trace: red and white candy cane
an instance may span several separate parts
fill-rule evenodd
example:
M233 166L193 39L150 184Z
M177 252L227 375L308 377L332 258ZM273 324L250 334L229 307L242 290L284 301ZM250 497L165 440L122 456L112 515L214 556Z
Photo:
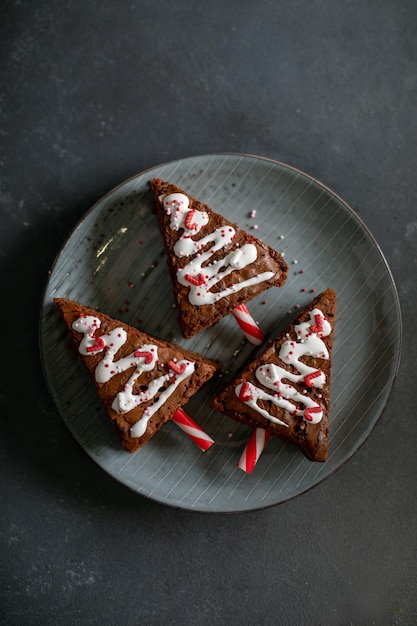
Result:
M270 436L269 432L262 428L255 428L238 462L237 467L249 474L252 472L268 440Z
M263 342L265 338L262 332L259 327L254 320L250 313L245 304L241 304L234 309L232 313L249 342L255 345L259 345Z
M214 441L199 425L195 423L181 407L175 413L172 419L173 422L186 433L193 442L203 451L205 451L213 445Z

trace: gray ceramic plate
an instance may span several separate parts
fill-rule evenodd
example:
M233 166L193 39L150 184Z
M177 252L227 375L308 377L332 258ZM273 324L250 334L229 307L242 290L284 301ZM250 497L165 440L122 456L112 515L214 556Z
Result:
M388 398L399 363L401 322L398 298L390 271L373 237L355 213L331 191L307 175L285 165L263 158L232 154L192 157L161 165L135 176L107 194L88 212L69 237L52 268L43 303L40 327L41 349L47 383L63 419L81 446L105 471L140 494L166 504L190 510L213 512L235 512L271 506L300 494L323 480L349 459L371 432ZM249 428L208 409L209 400L257 350L245 340L232 315L189 341L181 338L159 229L153 212L148 183L153 176L174 182L283 253L290 267L287 283L282 289L273 288L250 303L249 309L268 338L272 338L320 291L330 286L339 294L333 365L331 439L328 462L321 464L310 463L294 446L270 439L252 475L247 475L235 466L251 433ZM224 377L210 383L187 404L187 411L217 442L203 454L174 423L169 423L142 449L132 456L123 451L80 362L73 361L67 348L66 331L51 299L58 296L70 298L103 311L151 333L223 362ZM254 209L257 218L249 217Z

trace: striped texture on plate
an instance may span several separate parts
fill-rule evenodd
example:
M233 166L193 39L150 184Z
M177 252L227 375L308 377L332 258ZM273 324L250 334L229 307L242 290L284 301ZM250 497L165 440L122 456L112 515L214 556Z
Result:
M144 496L179 508L213 512L235 512L271 506L301 493L320 482L351 457L373 429L387 400L398 367L401 338L401 317L394 282L382 254L369 231L354 212L332 192L307 175L280 163L258 157L231 154L193 157L155 167L128 180L99 200L70 234L52 269L43 302L40 328L42 357L48 386L63 419L84 450L110 475ZM262 349L248 344L232 315L189 341L181 338L161 237L148 184L153 176L171 181L284 253L290 269L286 285L282 289L273 288L249 303L249 310L267 337L272 339L315 295L329 286L337 291L338 306L333 363L331 434L328 461L324 464L309 463L295 447L271 438L252 475L246 475L235 466L250 435L248 428L209 409L208 402L239 368ZM187 404L187 411L216 442L204 454L172 423L167 424L147 445L132 456L123 451L80 362L73 361L68 350L65 329L52 301L54 297L69 297L152 333L222 362L223 377L211 382Z

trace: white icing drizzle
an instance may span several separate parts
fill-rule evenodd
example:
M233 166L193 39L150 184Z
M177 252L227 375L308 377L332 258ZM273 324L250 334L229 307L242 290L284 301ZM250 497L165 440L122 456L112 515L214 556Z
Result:
M286 423L271 415L257 404L258 400L269 400L278 406L284 409L282 400L279 403L277 397L263 391L251 383L247 383L245 393L247 393L247 399L243 401L259 413L271 421L283 426L288 427ZM244 384L239 384L236 388L236 394L239 398L243 385ZM293 406L290 402L286 403L292 408Z
M159 396L158 401L146 408L141 419L131 428L131 437L141 437L145 432L149 419L153 416L172 394L176 386L183 380L192 374L195 370L195 366L193 362L186 360L177 361L177 365L185 364L185 369L183 373L175 375L175 379L170 384ZM121 397L125 400L127 394L127 405L133 408L142 402L146 402L152 399L162 385L167 381L172 380L173 374L169 373L151 381L146 391L136 396L126 391L122 394L118 394L118 401L120 406ZM127 410L131 410L129 407Z
M253 409L271 421L286 426L288 425L276 418L263 409L257 404L258 400L267 400L296 416L302 417L308 422L314 424L320 422L323 416L323 411L321 406L306 394L298 391L285 380L295 383L305 383L307 387L323 388L326 382L325 374L320 370L307 365L300 360L301 356L308 356L329 360L329 354L325 344L321 338L329 335L332 329L330 324L319 309L315 308L310 313L310 320L295 326L297 341L288 340L282 344L278 355L280 360L285 364L293 366L298 374L273 363L264 364L256 369L255 376L264 387L276 392L272 395L250 383L239 384L235 389L236 395ZM304 405L304 409L300 408L299 404Z
M241 270L255 261L257 257L257 250L254 244L245 244L227 254L224 258L205 265L216 252L232 242L235 235L235 229L230 226L219 227L204 237L195 241L191 236L198 233L209 221L208 213L189 208L189 200L186 195L179 193L173 193L161 198L166 214L171 216L170 223L171 229L175 231L183 228L183 232L174 247L174 253L178 258L194 256L194 258L177 271L177 281L189 288L188 298L191 304L195 305L212 304L224 297L248 287L271 279L275 273L270 271L264 272L244 281L236 283L218 292L210 291L215 285L235 270ZM200 252L208 243L214 243L207 251Z
M133 393L134 386L142 374L153 370L158 360L158 347L154 344L143 344L127 356L114 361L115 357L120 347L124 345L127 339L127 332L119 326L106 334L96 338L95 334L101 325L100 319L94 316L83 316L73 322L72 329L84 335L79 346L79 351L82 355L87 356L105 351L104 356L95 368L95 378L98 383L106 383L115 375L133 367L134 371L122 390L118 393L113 402L112 407L118 414L128 413L136 407L153 399L163 386L164 388L156 400L145 409L140 419L132 426L130 433L132 437L140 437L145 433L149 420L170 397L179 383L192 374L195 370L195 363L187 360L174 361L167 363L168 373L150 381L146 389L138 394Z

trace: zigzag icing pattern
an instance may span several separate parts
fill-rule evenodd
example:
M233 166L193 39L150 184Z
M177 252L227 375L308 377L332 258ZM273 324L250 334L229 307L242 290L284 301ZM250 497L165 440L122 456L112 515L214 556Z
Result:
M171 216L170 223L170 228L175 231L183 228L183 233L174 246L174 253L178 258L193 256L194 258L177 271L177 279L179 283L189 288L188 296L190 303L194 305L213 304L224 297L256 284L269 280L274 276L274 272L264 272L244 281L232 285L220 291L212 292L211 289L219 282L234 271L243 269L257 260L257 250L255 245L250 243L239 247L225 255L223 259L209 263L210 258L219 250L230 244L235 236L235 229L229 225L220 227L200 239L195 241L191 236L199 233L209 222L208 213L189 208L189 200L187 196L181 193L173 193L160 198L167 215ZM213 244L207 251L201 252L208 243Z
M259 400L266 400L312 424L320 422L323 416L323 407L305 393L301 393L287 381L295 383L303 383L309 388L315 388L322 389L326 382L325 374L320 370L307 365L299 359L305 355L328 360L329 354L322 338L329 335L333 329L320 310L316 308L311 311L309 320L295 326L297 341L288 340L282 344L278 355L283 364L294 366L295 371L291 372L281 366L271 363L265 364L257 368L255 374L258 381L265 387L275 392L271 394L249 382L245 382L236 386L235 392L239 399L270 421L277 424L287 427L286 423L272 415L258 404Z
M104 356L95 368L95 378L98 383L106 383L115 375L133 367L134 371L122 390L114 398L112 409L119 414L127 413L136 407L153 399L161 388L165 387L154 403L145 408L141 418L130 428L131 437L140 437L145 433L150 418L154 415L173 393L180 382L192 374L195 370L195 363L185 359L177 361L170 361L166 364L168 369L167 373L154 379L148 384L146 389L138 394L133 393L135 384L143 373L153 371L158 360L158 347L153 344L143 344L127 356L115 361L115 355L127 339L127 332L119 326L108 333L97 337L96 333L101 325L100 319L94 316L82 316L71 325L74 330L84 335L79 346L79 351L84 357L104 351Z

